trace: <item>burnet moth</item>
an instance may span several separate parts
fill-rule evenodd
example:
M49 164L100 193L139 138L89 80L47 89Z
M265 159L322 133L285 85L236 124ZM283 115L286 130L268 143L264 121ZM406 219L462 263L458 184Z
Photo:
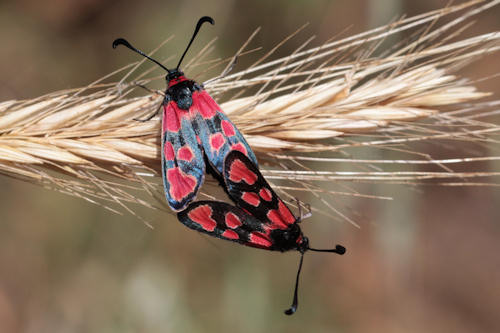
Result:
M283 252L297 249L301 254L299 266L297 273L292 306L284 313L288 315L295 313L298 305L298 283L305 252L310 251L336 253L340 255L344 254L346 250L343 246L337 244L335 249L316 249L310 247L308 238L304 236L299 225L302 218L300 211L298 219L276 194L264 178L255 164L246 156L238 151L232 151L225 157L223 168L223 176L228 194L236 205L215 201L200 201L191 203L185 210L177 214L179 220L188 227L195 230L218 238L235 242L252 247Z
M247 155L253 163L257 164L256 157L241 133L223 112L220 107L198 83L185 77L179 67L204 22L215 23L211 17L205 16L200 18L190 41L179 61L175 69L168 69L160 63L134 47L127 40L120 38L115 40L112 45L114 49L119 45L123 45L152 61L168 72L166 77L167 87L163 103L162 124L162 148L161 152L162 168L162 175L167 201L172 210L181 211L195 198L204 180L206 168L204 156L206 156L212 170L221 174L223 166L224 157L232 150L238 150Z

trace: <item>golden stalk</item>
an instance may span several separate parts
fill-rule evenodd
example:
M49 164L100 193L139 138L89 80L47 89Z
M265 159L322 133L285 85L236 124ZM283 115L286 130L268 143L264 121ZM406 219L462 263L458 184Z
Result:
M268 60L281 43L245 70L207 81L205 87L244 134L262 162L263 173L269 180L278 182L282 193L289 195L289 191L306 191L315 195L388 198L359 193L348 186L348 182L424 183L429 180L435 180L444 185L498 185L484 180L496 176L499 172L454 172L450 165L499 160L498 156L475 157L469 155L441 161L413 150L409 145L414 142L447 140L482 143L493 142L500 129L499 125L478 120L494 109L496 102L472 102L490 94L477 91L473 83L455 74L458 68L500 49L500 31L464 39L458 38L470 18L495 5L500 1L471 1L409 18L347 38L328 42L318 47L308 48L311 38L289 56L274 60ZM0 103L0 172L9 176L37 183L96 203L109 202L106 207L118 212L111 203L133 213L128 204L133 203L152 208L164 209L159 173L160 161L160 122L157 118L143 123L132 120L155 112L162 100L162 93L152 93L130 98L132 93L143 92L139 86L155 81L159 77L146 79L147 70L126 83L103 83L108 77L83 88L56 92L35 99ZM344 158L368 147L397 152L412 158L384 159ZM414 37L380 54L375 54L388 37L396 36L402 32L414 32ZM418 165L438 167L430 171L399 170L383 171L381 165L393 167ZM225 64L231 60L204 62L197 56L187 68ZM339 163L355 166L363 171L334 171ZM259 50L245 51L255 33L238 52L239 57L254 54ZM125 76L130 78L140 64L131 64L120 71L133 67ZM437 23L454 14L459 16L437 27ZM280 168L266 169L265 163L271 163ZM331 190L332 181L343 189ZM326 171L317 170L326 163ZM343 215L331 208L335 214Z

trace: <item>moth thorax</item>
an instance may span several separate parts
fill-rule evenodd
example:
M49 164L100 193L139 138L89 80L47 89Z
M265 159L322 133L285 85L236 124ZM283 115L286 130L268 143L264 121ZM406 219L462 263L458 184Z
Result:
M188 80L184 80L168 88L166 93L170 96L171 99L177 103L177 105L180 109L187 110L190 108L193 102L192 96L193 86L193 82Z
M191 106L193 102L191 90L189 88L185 87L186 88L179 89L177 96L174 99L180 109L188 110Z
M271 231L270 235L273 240L273 245L276 250L285 251L299 249L305 239L307 243L307 238L304 237L300 228L296 223L290 225L287 229L284 230L280 229L276 229ZM298 242L299 239L302 239L302 242Z

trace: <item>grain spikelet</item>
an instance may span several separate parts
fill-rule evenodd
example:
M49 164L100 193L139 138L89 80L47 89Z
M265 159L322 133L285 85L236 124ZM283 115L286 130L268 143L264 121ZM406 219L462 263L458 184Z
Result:
M290 192L305 192L321 195L329 213L350 220L329 203L339 196L389 198L361 193L350 186L354 182L374 182L424 184L433 181L443 185L499 185L492 179L498 172L454 172L451 165L499 160L497 156L462 156L452 159L436 160L410 146L414 142L438 142L442 140L480 144L496 141L500 126L479 120L495 113L498 102L473 102L490 94L476 90L473 84L456 73L459 68L500 49L500 31L464 39L458 38L470 18L495 5L500 1L471 1L406 19L353 36L328 42L317 47L307 48L310 39L289 56L269 61L276 49L296 33L262 56L247 69L208 81L205 86L245 135L263 163L263 173L286 195L291 196ZM163 98L161 93L146 93L139 85L155 85L161 77L144 78L149 71L136 74L137 65L126 76L130 82L104 83L100 81L84 88L57 92L28 101L7 101L0 104L0 173L39 184L97 203L106 202L108 208L115 211L114 205L133 213L130 204L137 204L152 208L163 209L159 172L160 124L158 119L143 123L131 120L154 112ZM411 38L383 52L378 50L387 38L402 33L415 33ZM398 158L361 159L355 157L367 149L398 153ZM239 56L256 55L258 50L247 50L254 34L238 52ZM195 57L188 67L192 71L208 64ZM412 165L429 166L427 171L413 171ZM227 66L229 59L209 63ZM342 171L337 168L347 164L351 171Z

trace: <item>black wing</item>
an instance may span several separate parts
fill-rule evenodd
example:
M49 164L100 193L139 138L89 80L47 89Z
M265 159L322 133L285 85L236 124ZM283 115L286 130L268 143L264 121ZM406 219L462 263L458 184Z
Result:
M187 209L177 214L179 221L191 229L222 239L232 241L249 246L272 250L273 242L264 228L263 223L253 216L250 215L240 208L224 202L212 201L197 201L189 205Z
M256 165L246 156L242 153L238 151L230 151L225 159L223 175L229 195L239 208L241 207L259 220L275 229L287 229L291 225L298 221L291 211L272 189L260 172Z

